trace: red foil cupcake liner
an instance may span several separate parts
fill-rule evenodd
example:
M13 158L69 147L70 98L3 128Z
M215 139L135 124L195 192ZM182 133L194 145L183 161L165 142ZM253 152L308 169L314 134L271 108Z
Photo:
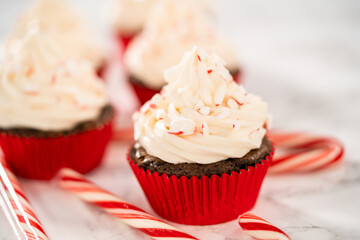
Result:
M111 137L112 131L111 121L100 128L66 136L43 138L45 137L21 137L8 134L0 133L0 143L6 160L16 175L27 178L46 180L53 178L60 169L65 167L70 168L82 173L86 173L97 167L101 161L106 147Z
M129 44L136 35L137 34L129 35L129 36L118 33L116 36L117 41L119 45L120 45L122 50L122 55L125 52Z
M241 214L248 211L254 207L264 178L272 160L273 152L271 154L253 167L229 174L222 174L221 177L214 175L210 177L206 176L199 178L194 176L189 179L185 176L178 178L174 175L170 176L166 174L151 173L150 170L145 171L143 168L139 168L135 162L128 157L128 161L144 192L151 206L157 214L166 219L177 223L195 225L208 225L221 223L236 219Z
M141 104L142 105L151 99L155 94L160 93L160 90L154 90L141 85L137 84L132 81L129 80L129 82L136 95L138 99Z
M104 61L101 65L97 67L96 71L96 75L100 78L105 81L105 74L107 67L107 63Z
M239 69L234 75L233 73L233 78L236 83L241 84L242 84L242 72L240 68Z

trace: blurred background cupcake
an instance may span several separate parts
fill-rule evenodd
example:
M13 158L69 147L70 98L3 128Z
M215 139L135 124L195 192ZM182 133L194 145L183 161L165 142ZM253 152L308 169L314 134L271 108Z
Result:
M241 214L251 209L255 203L264 177L272 159L272 145L266 137L266 124L268 120L267 104L258 96L247 93L243 87L234 82L230 73L225 67L223 61L219 56L205 52L202 48L194 47L191 52L187 52L180 63L166 71L164 75L167 85L138 111L134 114L135 142L130 152L129 162L153 209L161 216L171 221L186 224L202 225L215 224L235 219Z
M6 160L13 169L17 175L28 178L43 179L51 179L61 167L69 167L84 173L92 170L100 163L107 144L111 137L111 123L113 111L106 93L104 84L95 73L93 63L80 60L64 60L67 53L54 39L54 35L40 33L34 30L29 32L22 38L5 48L5 56L2 57L0 67L0 77L2 81L0 88L0 143Z
M143 30L144 24L150 10L155 3L160 0L112 0L106 7L105 15L120 46L122 50L126 49L130 41Z
M156 4L148 16L143 32L135 38L128 48L125 54L125 65L128 75L128 79L131 84L141 103L143 103L150 99L155 93L159 92L161 88L165 83L162 71L179 62L185 52L191 50L192 46L196 44L203 47L207 50L217 53L224 59L234 78L239 75L239 63L236 56L234 47L229 40L225 37L215 28L208 10L201 2L188 0L178 1L163 0Z
M151 10L160 0L111 0L107 5L105 9L105 16L111 27L122 50L125 51L127 47L130 42L136 35L140 34L143 29L149 14ZM210 4L211 0L194 0L194 2L201 2L202 5L209 10L211 9Z
M36 0L31 7L24 12L18 19L13 29L8 35L5 41L8 42L13 42L23 38L30 29L36 29L43 34L47 34L62 50L64 59L85 60L92 64L100 76L104 70L106 63L106 58L103 50L98 43L82 17L75 11L63 0Z

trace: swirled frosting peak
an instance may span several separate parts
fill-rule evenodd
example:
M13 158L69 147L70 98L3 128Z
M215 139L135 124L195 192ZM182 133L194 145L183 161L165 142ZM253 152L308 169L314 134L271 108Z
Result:
M7 38L7 43L10 44L13 42L23 38L35 29L42 34L47 34L59 47L64 54L64 58L71 59L85 60L91 62L95 67L99 67L104 62L104 55L102 51L88 27L79 14L75 11L63 0L36 0L33 6L32 6L20 16L11 32Z
M57 46L43 36L35 34L26 38L18 44L0 60L0 128L6 129L13 128L22 128L42 130L47 131L68 130L74 127L79 123L97 119L103 107L108 104L108 100L103 82L97 77L92 66L89 62L70 60L65 61L58 55Z
M147 17L148 13L151 8L158 0L112 0L108 6L106 12L106 16L115 29L121 33L125 35L132 35L141 31Z
M5 62L10 59L13 59L17 61L21 60L21 64L29 66L36 69L43 69L55 67L62 61L66 60L64 53L59 46L49 35L40 33L35 29L27 33L23 38L19 39L15 39L7 44L4 48L5 53L3 59Z
M195 162L202 164L207 164L231 158L239 158L247 154L250 150L259 148L266 131L265 126L268 119L267 104L257 96L246 92L243 87L236 84L233 80L222 59L214 54L209 54L199 47L194 47L191 51L186 53L179 64L165 71L165 78L167 85L162 89L161 93L156 95L141 108L139 112L134 114L135 128L135 139L140 142L147 152L164 160L171 163Z
M230 41L219 32L215 27L209 16L207 8L198 0L184 0L178 1L168 0L164 0L157 3L150 12L143 32L130 44L125 56L125 62L130 74L140 80L142 84L153 89L160 89L165 83L163 76L163 71L181 61L183 54L191 49L194 45L198 45L211 52L216 52L227 61L232 71L238 69L238 63L234 48Z

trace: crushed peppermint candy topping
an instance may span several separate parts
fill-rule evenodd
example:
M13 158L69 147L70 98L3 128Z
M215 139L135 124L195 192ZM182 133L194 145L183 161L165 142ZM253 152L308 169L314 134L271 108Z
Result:
M260 128L257 128L257 129L250 132L250 136L251 140L252 138L256 138L257 135L260 134Z
M183 133L183 131L174 132L170 132L170 131L167 133L174 135L182 135Z
M56 76L54 73L51 78L51 84L55 84L57 80Z
M220 161L229 157L241 157L248 152L260 146L262 139L266 132L263 125L267 118L266 103L259 97L250 94L246 96L246 90L240 85L236 84L221 59L214 55L208 54L200 48L194 47L192 52L185 54L180 64L165 71L164 76L167 83L164 88L166 93L157 99L155 95L145 107L149 108L150 114L144 114L134 117L136 127L142 131L138 138L145 148L152 149L155 154L172 163L189 162L195 162L205 164ZM151 102L153 107L157 106L155 110L150 108ZM248 142L239 146L238 142ZM185 149L184 144L192 145ZM248 107L247 102L253 103Z
M149 107L154 109L158 106L156 104L150 104Z
M203 135L208 136L210 133L209 128L207 122L204 122L202 125L202 131Z
M27 84L25 90L25 94L27 95L31 95L31 96L39 94L38 93L39 89L38 85L34 84Z
M234 97L230 98L235 101L237 103L238 107L240 107L245 104L243 103L245 102L239 101L239 97L238 99Z
M223 101L226 94L226 87L227 86L223 85L216 91L214 98L214 101L215 105L218 104L220 105Z
M178 117L171 121L169 129L169 133L174 134L176 133L178 135L190 135L194 134L195 130L195 124L194 120L182 117ZM182 133L179 133L180 132Z
M34 68L33 67L29 67L26 72L26 77L30 77L33 73L34 72Z
M230 98L227 103L228 106L232 109L238 109L239 108L239 104L236 102L238 101L236 101L232 98Z
M239 130L241 126L241 124L239 120L235 120L233 123L233 127L235 130Z
M209 115L210 113L210 109L211 111L210 107L206 106L199 108L198 111L200 114L205 115Z
M196 109L200 109L200 108L205 106L203 102L200 100L196 103L195 108Z
M160 109L156 111L156 118L159 120L165 119L164 118L166 115L165 111L162 109Z

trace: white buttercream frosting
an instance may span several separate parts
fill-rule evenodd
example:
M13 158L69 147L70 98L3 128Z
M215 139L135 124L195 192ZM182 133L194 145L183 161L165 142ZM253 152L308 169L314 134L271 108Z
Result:
M130 36L139 33L144 27L146 23L148 18L152 19L153 15L149 18L148 16L154 6L162 0L112 0L107 6L105 14L113 28L121 34ZM202 4L203 7L209 10L210 8L210 0L192 0ZM173 0L176 1L183 1L181 0Z
M37 0L33 6L22 14L15 25L14 29L7 38L7 44L12 44L12 42L17 41L27 35L31 31L38 31L44 34L45 33L62 49L65 59L71 59L86 60L92 63L95 67L99 67L104 62L104 55L102 50L87 26L81 16L68 6L64 0Z
M203 164L209 164L229 158L240 158L253 149L258 149L266 132L265 126L268 119L267 104L257 96L246 92L243 87L234 82L222 59L214 54L210 55L201 48L194 47L192 51L185 54L180 64L166 71L164 75L167 85L162 89L161 94L157 94L149 101L133 116L135 123L135 140L139 141L149 154L156 156L165 161L175 163L193 162Z
M62 52L54 42L49 40L44 36L37 34L33 34L26 37L20 42L7 51L6 57L2 58L0 62L0 128L31 128L39 130L67 130L73 128L80 122L97 119L103 107L108 104L108 100L103 82L97 77L91 64L84 61L77 61L73 60L63 61L61 56Z
M106 15L110 22L113 26L119 33L130 36L140 32L144 25L146 19L148 15L149 11L156 1L160 0L112 0L107 8Z
M146 23L144 31L130 44L125 56L125 62L130 74L142 81L142 83L151 88L156 89L160 89L165 83L163 76L163 71L179 62L186 51L190 51L193 45L198 45L209 51L219 54L228 64L230 69L238 69L238 63L234 49L227 39L222 36L214 27L208 14L208 10L204 10L204 6L199 1L187 0L175 1L169 0L165 0L159 2L152 10Z

